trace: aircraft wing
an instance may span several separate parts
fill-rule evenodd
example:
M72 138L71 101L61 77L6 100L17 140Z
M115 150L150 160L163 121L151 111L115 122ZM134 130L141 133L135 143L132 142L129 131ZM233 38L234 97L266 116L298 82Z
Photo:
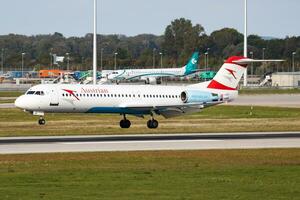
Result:
M181 115L188 114L192 113L199 112L204 108L210 106L211 106L211 104L195 103L190 103L186 104L175 105L161 106L149 106L129 105L122 105L121 107L125 109L133 110L137 112L141 111L142 112L149 111L149 113L153 112L166 118L176 117ZM218 103L213 103L214 105ZM141 115L137 115L135 116L139 116Z

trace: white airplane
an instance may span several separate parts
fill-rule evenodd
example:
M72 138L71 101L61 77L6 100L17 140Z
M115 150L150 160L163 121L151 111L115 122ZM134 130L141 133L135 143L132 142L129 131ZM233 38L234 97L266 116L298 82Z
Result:
M256 61L248 58L235 56L228 58L216 75L213 80L196 84L185 86L135 85L84 85L76 84L38 85L31 88L23 95L17 98L15 102L15 106L27 112L40 117L38 121L40 125L45 125L44 113L115 113L123 115L123 119L120 122L120 128L128 128L132 125L125 115L132 115L142 117L149 114L151 117L147 124L148 128L158 128L158 121L154 119L154 115L161 115L167 118L200 111L204 108L232 100L238 96L237 86L248 64Z
M157 78L166 77L183 77L191 74L197 72L197 68L199 57L199 52L194 52L192 56L188 62L184 67L178 68L165 68L143 69L130 69L116 70L111 72L107 77L107 79L112 81L133 80L141 80L145 81L146 84L153 84L157 83Z

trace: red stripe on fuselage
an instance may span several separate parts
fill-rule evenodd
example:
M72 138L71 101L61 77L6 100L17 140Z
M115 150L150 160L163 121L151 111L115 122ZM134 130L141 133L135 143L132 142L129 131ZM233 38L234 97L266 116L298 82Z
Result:
M208 88L213 89L228 90L236 90L236 88L232 88L224 85L214 80L212 80L208 86Z

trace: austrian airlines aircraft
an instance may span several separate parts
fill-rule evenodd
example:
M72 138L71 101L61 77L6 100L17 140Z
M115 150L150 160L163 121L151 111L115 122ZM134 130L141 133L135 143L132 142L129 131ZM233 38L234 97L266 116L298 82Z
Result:
M122 81L123 80L135 80L137 79L142 80L146 82L146 84L153 84L157 82L157 78L164 77L183 77L191 74L197 72L197 68L199 57L199 52L194 52L192 56L186 65L180 68L164 68L158 69L160 68L150 69L132 69L116 70L110 73L107 77L108 80Z
M152 116L147 123L148 128L158 128L158 121L154 119L154 115L161 115L167 118L173 117L189 113L198 112L207 107L229 101L231 101L238 96L237 86L248 64L256 61L248 58L235 56L229 58L223 65L213 80L201 83L185 86L137 85L68 85L66 84L38 85L31 88L23 95L18 98L15 102L15 106L34 115L40 116L39 122L40 126L45 124L44 113L117 113L124 116L120 123L121 128L130 128L131 122L126 118L126 114L141 117L148 115Z

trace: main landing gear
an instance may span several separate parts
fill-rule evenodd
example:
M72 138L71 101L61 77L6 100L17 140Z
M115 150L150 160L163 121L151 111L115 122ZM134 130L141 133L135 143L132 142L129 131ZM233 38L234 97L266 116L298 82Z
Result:
M151 119L149 121L148 119L147 126L147 127L151 129L155 129L157 128L159 124L158 121L153 118L153 115L151 115ZM126 120L126 116L127 115L123 114L123 118L120 122L120 127L123 128L130 128L131 124L131 123L127 118Z
M45 120L41 115L40 118L38 121L39 125L45 125L46 121Z
M131 124L131 123L128 119L127 120L125 115L124 113L123 118L120 122L120 127L123 128L130 128Z
M152 129L156 129L157 128L159 123L158 122L158 121L154 119L152 115L151 114L151 118L152 119L148 120L147 125L148 128Z

